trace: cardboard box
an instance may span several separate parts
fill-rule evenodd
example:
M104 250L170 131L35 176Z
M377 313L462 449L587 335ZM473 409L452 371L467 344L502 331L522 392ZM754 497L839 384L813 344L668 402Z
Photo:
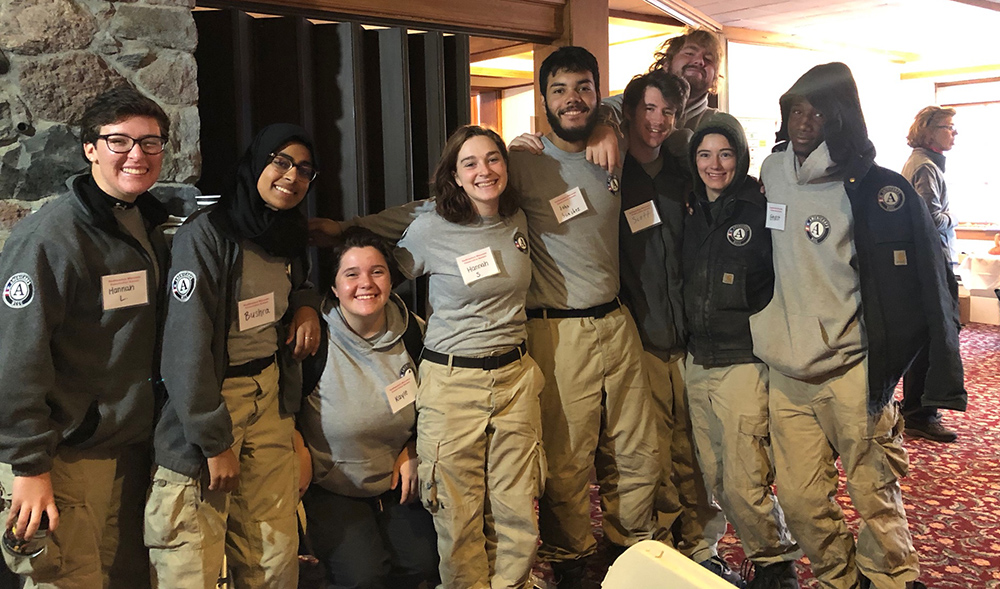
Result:
M971 293L969 309L969 321L975 323L981 323L993 325L1000 325L1000 300L994 293L987 291L975 291ZM961 307L961 298L960 300L960 309Z
M959 301L960 323L964 325L970 322L971 304L971 296L968 290L961 286L959 286Z

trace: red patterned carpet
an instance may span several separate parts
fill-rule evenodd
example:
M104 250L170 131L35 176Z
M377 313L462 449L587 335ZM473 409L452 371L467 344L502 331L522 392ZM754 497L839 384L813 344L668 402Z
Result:
M970 408L964 413L945 411L944 424L960 433L954 444L941 444L914 438L905 438L910 461L910 473L901 483L909 523L915 546L920 556L921 580L931 589L1000 589L1000 327L969 323L961 332L961 345ZM736 571L744 558L740 543L731 528L720 544L720 553ZM612 560L602 545L588 575L596 588ZM858 517L853 509L842 478L838 495L850 528L856 532ZM802 588L818 588L817 584L804 557L797 566ZM592 485L593 521L596 536L601 536L597 488ZM546 580L552 580L547 565L540 565L535 572Z

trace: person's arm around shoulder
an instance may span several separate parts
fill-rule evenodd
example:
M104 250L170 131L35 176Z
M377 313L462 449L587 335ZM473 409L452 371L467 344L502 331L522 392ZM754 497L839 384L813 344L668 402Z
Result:
M381 236L394 242L399 240L411 222L420 215L434 209L436 205L434 199L430 198L411 202L386 209L380 212L355 218L348 221L338 221L322 218L309 219L310 244L321 247L331 247L343 231L352 226L357 225L371 230Z

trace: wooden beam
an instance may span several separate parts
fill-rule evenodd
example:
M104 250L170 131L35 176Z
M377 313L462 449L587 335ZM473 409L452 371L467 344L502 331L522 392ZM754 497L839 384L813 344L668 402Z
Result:
M953 1L990 10L1000 11L1000 2L993 0L953 0Z
M473 63L490 59L526 54L530 54L532 50L532 45L528 43L513 42L509 40L502 40L492 39L502 44L488 49L485 49L478 43L470 47L470 61Z
M546 42L561 38L563 31L564 14L567 10L568 0L491 0L487 2L470 2L466 0L443 0L400 2L396 0L297 0L198 0L198 6L221 8L233 7L248 12L257 11L299 15L311 18L362 20L378 24L421 26L438 30L508 38L517 40Z
M472 76L471 81L471 87L477 88L505 89L523 87L529 87L533 85L533 79L500 78L479 76Z
M677 27L684 27L685 23L664 13L653 14L649 14L625 10L621 10L609 9L609 17L614 18L618 18L633 21L645 22L662 25Z

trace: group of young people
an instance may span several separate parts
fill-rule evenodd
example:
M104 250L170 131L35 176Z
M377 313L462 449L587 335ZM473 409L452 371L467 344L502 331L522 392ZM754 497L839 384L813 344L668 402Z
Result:
M928 354L926 406L963 410L965 402L950 275L924 204L903 177L875 165L853 79L843 63L810 69L781 99L780 144L762 169L763 186L750 176L745 133L736 118L706 106L717 76L718 40L705 30L670 39L652 67L602 107L598 61L582 47L560 47L540 65L539 84L552 133L515 140L510 153L495 131L466 125L450 136L433 177L434 198L346 222L307 220L301 205L319 169L310 136L295 125L271 125L256 135L219 204L194 215L178 230L169 253L157 228L166 216L148 192L158 175L170 122L156 104L127 87L98 96L83 119L81 140L91 171L73 180L69 193L19 224L0 258L5 304L0 307L1 342L0 477L15 549L48 523L49 542L41 553L4 550L8 564L37 587L134 586L147 546L154 587L214 587L227 564L235 587L295 587L299 576L297 500L303 498L307 538L331 587L528 587L536 558L549 561L560 588L582 587L597 544L590 524L590 481L596 472L606 541L615 553L643 539L660 539L737 585L745 583L717 554L728 516L755 568L750 587L798 587L794 561L804 552L824 587L919 587L917 558L907 527L898 480L907 469L893 387L921 348ZM333 248L335 284L325 298L307 280L306 235ZM391 291L398 275L429 277L426 325ZM835 500L838 456L863 523L856 543Z

